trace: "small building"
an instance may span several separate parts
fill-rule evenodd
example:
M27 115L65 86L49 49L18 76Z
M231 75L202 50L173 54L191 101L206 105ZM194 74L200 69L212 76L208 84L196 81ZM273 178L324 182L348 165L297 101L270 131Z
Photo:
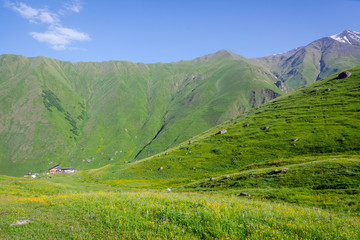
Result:
M65 173L73 173L77 170L75 168L71 168L67 167L68 168L60 168L60 172Z
M53 167L48 170L49 173L52 174L59 173L60 171L60 167L61 166L57 165Z

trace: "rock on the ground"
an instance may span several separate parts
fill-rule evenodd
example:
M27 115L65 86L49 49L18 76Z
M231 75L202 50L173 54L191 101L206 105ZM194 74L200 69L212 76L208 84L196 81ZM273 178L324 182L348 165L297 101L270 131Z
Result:
M342 72L338 75L337 79L343 79L347 78L351 76L351 72L344 71L346 72Z
M223 134L227 132L227 130L225 129L220 130L217 134Z
M31 220L20 220L18 221L17 221L14 223L9 226L22 225L27 224L31 222Z
M243 192L241 192L238 196L242 197L246 196L250 197L251 195L247 193Z

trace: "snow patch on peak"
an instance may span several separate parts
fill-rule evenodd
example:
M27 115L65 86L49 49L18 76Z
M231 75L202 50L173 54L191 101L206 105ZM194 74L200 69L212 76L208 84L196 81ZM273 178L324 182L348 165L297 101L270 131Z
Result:
M352 45L356 45L360 46L360 33L355 31L352 31L346 30L338 34L330 36L330 38L331 38L339 42L346 43Z

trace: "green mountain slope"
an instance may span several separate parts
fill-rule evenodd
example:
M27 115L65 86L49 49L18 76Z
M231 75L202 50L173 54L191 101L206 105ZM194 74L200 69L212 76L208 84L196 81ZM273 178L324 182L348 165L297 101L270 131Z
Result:
M110 162L120 162L143 158L171 147L218 124L280 95L281 91L274 85L275 78L264 72L262 68L253 66L244 58L230 52L224 50L193 60L174 63L141 64L122 61L112 61L100 63L70 63L42 57L33 58L11 55L1 55L0 60L0 151L1 173L12 175L21 175L29 171L43 171L56 164L85 168L99 167Z
M334 75L299 89L250 111L231 121L227 122L196 137L167 152L134 163L109 165L83 174L87 178L109 184L131 187L157 187L184 186L189 189L208 189L217 190L232 189L236 192L245 189L252 189L252 193L261 197L274 197L274 188L279 196L290 197L289 189L293 189L291 193L296 195L300 194L296 200L319 194L329 197L338 196L338 191L344 191L344 199L349 198L347 203L342 202L339 206L355 206L356 210L360 208L353 200L358 197L360 166L359 156L360 146L360 67L351 69L351 77L344 79L338 79ZM223 134L216 134L221 129L228 130ZM356 195L348 196L349 191ZM321 203L325 198L319 197Z

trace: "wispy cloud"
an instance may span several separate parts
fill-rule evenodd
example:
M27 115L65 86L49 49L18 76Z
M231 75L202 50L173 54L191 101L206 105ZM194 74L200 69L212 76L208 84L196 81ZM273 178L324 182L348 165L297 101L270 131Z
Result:
M51 44L51 48L55 49L56 50L63 50L67 49L70 44L75 41L81 41L90 40L90 37L85 33L76 31L76 30L68 28L61 27L59 26L54 26L56 27L52 27L45 32L44 33L32 32L30 34L32 37L40 42L43 42Z
M72 0L71 2L65 3L64 4L64 8L69 11L73 12L78 13L82 10L84 3L82 1L78 0Z
M63 27L60 20L59 15L51 11L46 8L37 9L30 6L22 2L18 2L14 3L13 2L5 1L5 6L11 9L16 12L22 17L28 20L30 23L45 24L47 25L47 30L44 32L30 32L30 36L32 36L35 40L49 44L52 49L58 50L75 49L70 47L71 44L76 41L86 41L91 39L87 33L77 31L77 30L70 28ZM64 7L67 11L79 13L81 10L84 3L78 0L73 0L64 4ZM63 10L60 11L64 12Z

